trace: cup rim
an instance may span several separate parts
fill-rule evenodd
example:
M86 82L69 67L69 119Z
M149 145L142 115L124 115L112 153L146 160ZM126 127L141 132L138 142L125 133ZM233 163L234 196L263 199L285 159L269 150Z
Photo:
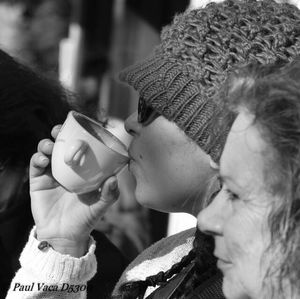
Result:
M125 155L104 144L106 146L111 150L116 153L124 157L129 158L128 153L128 149L126 145L118 138L104 127L103 126L101 123L93 119L82 113L78 112L74 110L71 110L69 113L73 116L75 120L76 120L75 116L73 115L78 115L90 121L99 127L111 138L117 143L118 143L123 147L127 154L128 155ZM92 137L96 139L96 138L79 123L76 121L88 134Z

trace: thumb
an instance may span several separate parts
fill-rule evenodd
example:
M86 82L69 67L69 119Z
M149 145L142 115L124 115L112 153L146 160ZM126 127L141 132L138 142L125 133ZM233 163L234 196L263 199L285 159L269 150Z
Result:
M119 191L117 178L114 176L112 176L105 181L99 194L99 200L95 203L93 208L95 212L95 214L99 217L103 216L109 207L114 203L115 203L118 198L120 193Z

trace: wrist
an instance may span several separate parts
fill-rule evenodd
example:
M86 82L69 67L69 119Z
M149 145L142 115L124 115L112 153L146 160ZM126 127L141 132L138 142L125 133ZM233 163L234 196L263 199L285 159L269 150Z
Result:
M88 251L89 239L77 241L72 240L63 238L47 238L39 237L37 234L37 240L41 241L46 241L53 249L61 254L66 255L70 255L70 256L78 258L84 256L87 252Z

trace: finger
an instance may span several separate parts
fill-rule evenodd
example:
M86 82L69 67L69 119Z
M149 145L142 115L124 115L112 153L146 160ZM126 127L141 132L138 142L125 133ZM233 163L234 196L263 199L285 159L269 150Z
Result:
M66 149L64 157L64 162L69 165L77 165L83 162L83 157L88 148L88 144L85 142L81 140L76 140L72 142Z
M38 144L38 152L40 152L44 154L45 155L51 155L52 153L54 142L53 142L49 139L45 139L41 140Z
M118 198L120 193L119 192L118 183L117 178L114 176L107 179L102 186L102 187L99 200L95 203L94 208L95 214L96 212L96 217L98 218L104 215L107 210Z
M57 125L52 128L51 135L54 139L56 139L61 129L62 125L60 124L58 125Z
M42 175L45 171L50 162L49 158L42 154L43 153L38 152L33 155L30 161L29 175L31 179L32 178Z

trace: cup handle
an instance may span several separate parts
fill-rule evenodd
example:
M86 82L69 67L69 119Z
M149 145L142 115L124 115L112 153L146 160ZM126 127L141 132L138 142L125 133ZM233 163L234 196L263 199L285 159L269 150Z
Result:
M64 162L68 165L73 166L81 165L82 164L84 159L84 155L86 152L89 146L88 145L85 141L81 140L73 140L67 145L66 146L64 158Z

